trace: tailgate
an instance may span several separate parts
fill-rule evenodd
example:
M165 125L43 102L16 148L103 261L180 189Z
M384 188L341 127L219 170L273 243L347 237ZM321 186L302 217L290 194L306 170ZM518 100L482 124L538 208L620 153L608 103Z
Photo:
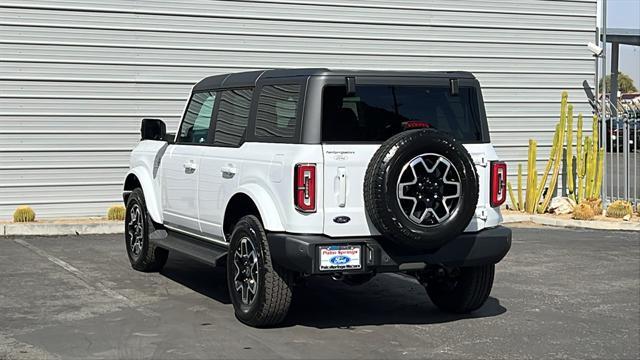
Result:
M324 234L335 237L380 235L369 221L364 205L363 192L364 177L370 160L375 152L379 148L380 144L360 144L356 145L334 144L323 144L324 168L324 192L323 196L324 210ZM498 225L499 216L497 212L489 207L489 162L497 158L491 144L470 144L465 146L475 161L479 179L479 199L475 216L464 231L471 232L481 230L486 227Z

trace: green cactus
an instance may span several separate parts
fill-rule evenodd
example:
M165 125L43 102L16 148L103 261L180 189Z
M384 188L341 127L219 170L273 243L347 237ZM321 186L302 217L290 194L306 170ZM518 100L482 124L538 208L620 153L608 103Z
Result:
M521 175L521 164L518 170L518 197L514 196L513 186L509 183L511 201L516 209L523 210L529 213L545 212L556 192L563 160L565 161L567 172L567 187L566 192L570 198L580 203L586 199L599 199L599 195L602 184L604 152L602 148L598 148L598 119L594 116L592 126L593 136L583 136L583 114L578 114L575 148L574 153L573 105L567 103L568 98L567 91L562 92L560 118L556 127L548 159L540 178L538 178L536 163L537 143L534 139L529 139L529 145L527 169L526 192L524 201L522 200Z
M566 148L567 177L567 192L570 199L576 200L574 192L575 190L573 172L573 105L568 105L567 125Z
M626 201L621 200L617 200L607 206L606 215L607 217L618 218L622 218L628 215L631 215L633 211L631 203Z
M525 211L525 206L523 202L522 193L522 165L518 162L517 185L517 199L514 194L512 185L510 181L507 182L507 184L509 195L513 208L518 211Z
M598 159L597 164L595 184L591 197L594 198L599 198L602 185L604 168L604 159L605 153L602 147L598 151Z
M107 215L108 220L124 220L125 216L125 207L122 205L113 205L115 206L111 206L108 210Z
M534 213L537 203L536 193L537 171L536 164L537 142L533 139L529 139L527 179L526 200L525 206L526 212L530 213Z
M590 136L586 136L584 146L583 148L585 165L585 177L584 181L585 181L584 187L585 191L585 198L590 196L591 192L591 180L593 168L591 165L592 161L592 140Z
M518 190L517 188L518 195L517 199L518 203L518 210L520 211L524 210L523 208L522 187L522 166L519 162L518 164L517 177L517 182Z
M35 221L35 219L36 215L34 211L31 207L24 205L18 207L13 214L13 221L16 222L31 222Z
M544 171L543 171L541 180L538 184L536 191L535 197L537 202L539 202L545 188L546 183L550 172L553 166L556 156L558 149L558 139L559 135L558 128L559 124L557 124L553 139L549 157L546 164Z
M556 132L558 133L555 146L556 146L555 157L553 166L554 170L551 178L546 196L539 210L540 214L541 213L545 212L549 205L551 200L554 195L556 191L558 178L559 176L563 154L564 135L564 131L566 127L566 113L562 111L560 122L557 126ZM564 102L566 105L566 91L563 95Z
M518 202L517 202L513 192L512 185L510 181L508 181L507 184L508 191L511 202L514 209L515 210L519 210L519 206Z
M582 202L584 203L580 203L574 207L573 214L573 218L579 220L590 220L594 218L595 214L593 209L589 204Z
M581 113L578 116L576 143L576 177L577 187L576 198L576 202L580 202L584 197L584 189L583 187L584 183L585 169L585 165L583 149L582 129L583 123L583 117Z

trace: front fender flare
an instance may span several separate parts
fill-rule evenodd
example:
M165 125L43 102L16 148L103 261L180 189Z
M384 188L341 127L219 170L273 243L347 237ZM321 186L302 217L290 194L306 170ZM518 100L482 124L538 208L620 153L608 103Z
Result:
M243 193L250 197L258 209L261 219L262 219L265 230L272 231L283 231L285 230L281 220L280 213L277 208L273 199L265 189L255 184L244 184L246 185L241 185L236 193Z
M155 223L162 224L163 220L161 205L161 202L159 198L159 191L157 191L157 186L155 186L153 178L147 169L143 167L137 167L130 170L126 175L125 179L132 175L136 177L142 188L144 195L148 214ZM129 191L133 189L126 189L124 191Z

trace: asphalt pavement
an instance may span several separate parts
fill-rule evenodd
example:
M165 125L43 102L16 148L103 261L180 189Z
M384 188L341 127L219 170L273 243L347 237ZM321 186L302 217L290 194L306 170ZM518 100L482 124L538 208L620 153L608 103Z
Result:
M281 328L256 329L245 326L235 319L226 289L224 272L172 254L162 273L138 273L128 265L122 235L94 236L0 238L0 358L124 358L208 359L217 358L305 358L309 359L398 358L638 358L640 354L640 234L630 232L571 230L542 227L538 228L514 228L513 249L498 267L490 300L476 313L464 317L440 313L428 299L424 290L416 281L401 275L380 275L365 285L352 287L324 278L313 279L298 290L290 314Z

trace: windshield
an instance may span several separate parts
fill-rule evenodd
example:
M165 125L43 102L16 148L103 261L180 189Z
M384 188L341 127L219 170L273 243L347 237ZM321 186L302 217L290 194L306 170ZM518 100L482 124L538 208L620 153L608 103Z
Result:
M395 134L408 128L429 127L442 131L463 142L478 142L482 140L482 132L478 99L475 88L460 86L458 94L451 95L449 86L358 85L355 96L346 96L346 87L341 85L328 85L323 90L322 136L324 141L367 142L382 142Z

